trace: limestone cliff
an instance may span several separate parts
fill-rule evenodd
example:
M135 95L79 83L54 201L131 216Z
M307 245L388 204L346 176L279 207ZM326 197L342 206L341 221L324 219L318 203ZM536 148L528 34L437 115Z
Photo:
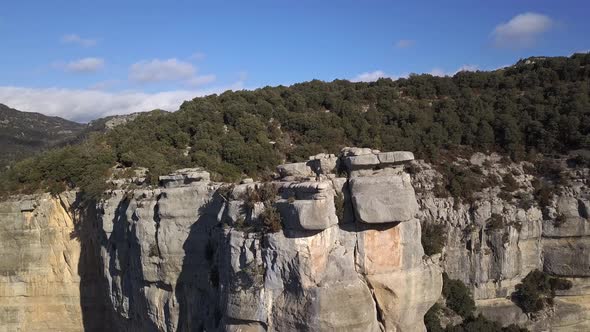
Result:
M541 175L531 173L532 165L526 162L506 163L500 156L476 154L469 159L457 159L454 163L460 167L477 170L478 177L494 179L489 187L477 192L471 202L436 194L436 187L443 175L431 165L420 162L414 164L418 170L413 176L420 207L419 218L423 224L444 224L447 235L442 262L443 269L452 279L460 279L471 288L478 307L484 315L505 324L516 323L534 330L549 329L555 331L586 331L590 329L590 237L589 203L590 193L588 168L568 168L563 159L556 162L561 173L555 192L549 195L545 206L533 199L536 181ZM510 300L515 287L530 271L538 269L554 276L563 277L573 281L571 290L558 292L554 307L536 315L527 315ZM501 179L514 178L514 182L510 187Z
M78 271L80 256L80 243L72 237L74 230L74 220L69 207L74 198L70 195L61 195L57 197L45 195L39 197L22 197L18 200L0 202L0 331L79 331L82 324L82 311L80 305L80 277Z
M332 173L339 159L333 156L317 156L306 163L284 165L278 168L282 178L272 183L277 190L274 203L282 218L282 232L257 231L267 205L260 201L248 202L247 194L261 189L261 183L247 183L232 187L221 187L201 176L199 181L186 181L186 177L166 177L166 188L136 190L131 194L117 190L102 204L99 218L105 236L101 248L104 275L107 280L117 328L122 331L293 331L424 331L423 316L439 297L441 289L441 272L438 264L426 259L420 241L420 223L415 217L418 208L409 176L401 165L410 158L367 164L360 159L380 156L371 150L349 149L344 158L351 174L350 179L337 177ZM338 219L335 202L343 198L345 211ZM382 170L374 170L374 165L381 165Z
M450 162L474 169L480 178L496 179L468 200L441 194L438 186L444 176L437 167L414 159L410 152L381 152L369 149L346 148L340 156L320 154L305 162L279 166L276 180L263 184L248 179L237 185L212 182L205 171L187 168L161 178L161 186L111 190L99 204L80 209L75 193L21 197L0 203L0 331L424 331L423 316L435 302L440 301L443 270L452 278L464 281L471 289L481 313L504 324L517 323L535 330L587 330L590 326L590 245L588 168L567 169L558 190L541 205L533 199L535 175L529 173L527 163L505 163L497 156L474 155L471 159L458 159ZM526 315L509 299L516 285L534 268L572 280L573 288L558 292L554 306L538 315ZM421 241L422 225L443 224L447 235L442 255L426 256ZM117 185L143 181L140 176L129 180L117 180ZM509 189L502 181L509 175L515 179Z
M304 163L282 165L278 169L280 176L270 184L248 181L236 186L211 182L206 171L182 170L161 178L162 187L112 191L96 208L76 209L75 193L53 197L46 195L2 203L2 252L9 258L1 260L3 279L0 323L10 331L78 331L82 330L153 331L424 331L423 316L440 296L442 282L440 265L425 256L420 240L421 228L417 218L418 206L409 174L404 171L403 164L413 159L412 153L382 153L368 149L351 148L344 151L342 157L319 155ZM280 216L279 230L266 225L270 212ZM349 177L338 177L333 173L345 166ZM271 194L261 192L272 188Z

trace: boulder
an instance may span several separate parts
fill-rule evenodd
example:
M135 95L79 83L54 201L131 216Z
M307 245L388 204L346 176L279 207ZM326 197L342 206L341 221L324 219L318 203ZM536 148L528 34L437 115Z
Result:
M319 154L321 155L312 156L308 162L308 164L316 174L321 175L325 175L335 173L337 166L339 158L332 154L328 155L324 154Z
M293 183L283 186L282 190L284 198L277 201L276 205L281 215L284 227L293 230L324 230L338 223L334 202L334 198L335 192L332 187L332 183L328 181L314 182Z
M307 165L307 162L301 162L295 163L284 164L277 166L277 170L280 176L283 177L291 176L294 177L311 177L315 175L310 166Z
M398 174L386 173L382 173L378 175L362 177L355 177L350 180L350 189L354 208L357 219L362 222L373 224L409 221L415 217L418 207L414 190L411 184L409 175L405 173Z

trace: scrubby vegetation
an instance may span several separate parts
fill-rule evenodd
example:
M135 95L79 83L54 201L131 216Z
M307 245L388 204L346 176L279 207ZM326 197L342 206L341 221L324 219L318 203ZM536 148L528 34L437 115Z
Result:
M529 330L513 324L503 328L498 322L492 321L480 314L475 316L475 303L468 288L459 280L449 279L445 272L443 275L443 295L446 300L446 306L462 317L463 321L459 324L455 325L449 325L443 328L441 324L441 316L445 315L445 308L437 303L425 314L424 321L426 328L428 332L479 332L483 331L490 332L525 332Z
M446 228L444 224L439 224L423 223L422 226L421 242L424 249L425 254L430 256L439 253L441 253L446 243Z
M427 312L424 317L425 326L428 332L443 332L444 330L441 325L440 320L440 316L443 309L441 305L436 302Z
M382 79L371 83L352 83L341 79L328 83L316 80L287 87L267 87L251 91L228 92L186 101L175 114L156 111L140 115L135 120L88 139L86 143L52 151L14 165L0 176L0 191L4 193L28 192L50 189L55 192L70 187L79 187L92 195L101 191L112 166L148 167L150 180L155 184L158 175L183 167L200 166L213 172L214 179L236 180L245 175L264 178L281 160L298 161L318 152L335 152L344 146L372 147L382 150L408 150L423 158L436 162L441 151L461 146L478 151L498 151L518 160L533 152L549 154L590 147L590 54L577 54L570 57L534 58L528 63L522 61L511 67L490 72L461 72L452 77L436 77L429 75L415 75L399 80ZM469 197L473 176L466 174L454 178L444 185L453 195Z
M78 135L87 129L86 125L80 124L56 117L47 116L37 113L23 112L10 108L6 105L0 104L0 170L15 160L23 159L49 147L62 145L67 142L75 141Z
M493 213L492 213L490 218L486 221L486 230L488 231L503 230L505 226L505 222L504 218L501 214Z
M453 164L444 164L439 167L439 170L443 176L443 183L441 185L448 194L449 195L442 194L438 194L443 197L450 196L469 201L473 199L473 194L483 189L487 184L480 174L478 174L470 168L460 166Z
M502 327L502 325L497 322L489 320L480 314L476 317L471 317L463 321L461 324L447 327L446 331L449 332L511 332L524 332L528 331L527 329L520 327L516 325L512 324L506 327Z
M246 191L240 198L244 201L244 207L250 216L248 222L243 219L239 220L235 226L239 229L249 232L270 233L274 233L280 231L282 228L282 222L280 214L275 205L278 192L277 188L272 183L265 183L254 187L249 187ZM262 203L264 208L262 212L255 218L251 215L257 203Z
M539 270L533 270L516 287L516 291L512 295L513 301L526 313L534 313L544 309L547 305L551 305L555 296L555 290L566 290L572 287L572 283L568 280L551 276Z
M462 281L454 279L450 279L446 273L443 273L443 285L442 294L446 300L446 305L464 319L472 317L475 311L476 307L470 291Z
M519 185L518 183L512 174L509 173L503 176L503 185L504 183L503 190L504 190L508 192L513 192L519 189Z

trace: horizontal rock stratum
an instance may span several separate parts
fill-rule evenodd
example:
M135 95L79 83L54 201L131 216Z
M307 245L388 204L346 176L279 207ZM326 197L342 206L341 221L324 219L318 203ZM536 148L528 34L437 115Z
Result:
M588 262L589 250L587 183L579 181L575 190L565 190L555 201L553 214L563 214L567 221L559 229L545 219L541 210L534 206L525 209L496 197L492 189L479 201L456 203L453 198L442 198L432 194L440 174L428 164L414 160L412 152L384 152L363 148L345 148L339 156L324 154L313 156L306 162L280 165L276 180L264 183L247 180L238 185L212 182L206 170L186 169L161 177L161 186L112 190L95 206L80 207L76 192L15 198L0 204L0 327L10 331L425 331L423 316L441 296L443 270L454 278L463 280L471 289L482 313L506 324L517 322L529 326L567 330L567 325L583 329L587 323L584 308L588 308ZM574 288L556 298L559 321L554 318L534 323L505 298L525 274L536 268L575 280ZM442 257L425 255L421 240L423 223L445 223L448 235ZM501 231L484 231L493 213L502 213L508 221ZM423 169L420 173L408 172L408 162ZM519 180L524 189L530 179L523 175ZM515 173L519 165L502 166ZM118 184L143 181L135 179Z

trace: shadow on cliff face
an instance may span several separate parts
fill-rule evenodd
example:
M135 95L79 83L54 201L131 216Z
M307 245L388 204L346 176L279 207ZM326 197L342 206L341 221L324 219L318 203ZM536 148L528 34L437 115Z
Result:
M112 231L108 237L104 230L101 217L102 212L97 210L95 202L78 207L82 214L73 236L77 236L81 244L81 252L79 265L81 306L83 319L84 331L112 331L127 330L158 331L157 327L147 317L147 308L142 296L143 275L141 267L139 242L131 236L135 233L134 225L130 230L127 214L130 202L130 198L123 198L116 207ZM112 303L112 298L121 298L128 303ZM108 263L101 254L103 248L108 256ZM103 275L107 270L110 280Z
M75 228L71 235L72 238L76 238L80 243L80 256L78 264L78 272L80 279L80 302L84 331L88 332L111 331L113 330L112 318L108 304L108 287L102 273L102 264L100 256L100 244L104 233L97 220L97 211L95 203L82 204L79 195L72 207L72 211L78 211L78 217L75 221Z
M191 227L189 234L183 245L185 256L183 260L182 269L176 284L175 292L179 307L178 332L204 331L219 331L219 323L222 317L222 312L220 303L219 274L219 247L223 240L223 231L220 224L217 220L217 215L223 203L223 199L217 193L209 202L199 208L199 218Z

